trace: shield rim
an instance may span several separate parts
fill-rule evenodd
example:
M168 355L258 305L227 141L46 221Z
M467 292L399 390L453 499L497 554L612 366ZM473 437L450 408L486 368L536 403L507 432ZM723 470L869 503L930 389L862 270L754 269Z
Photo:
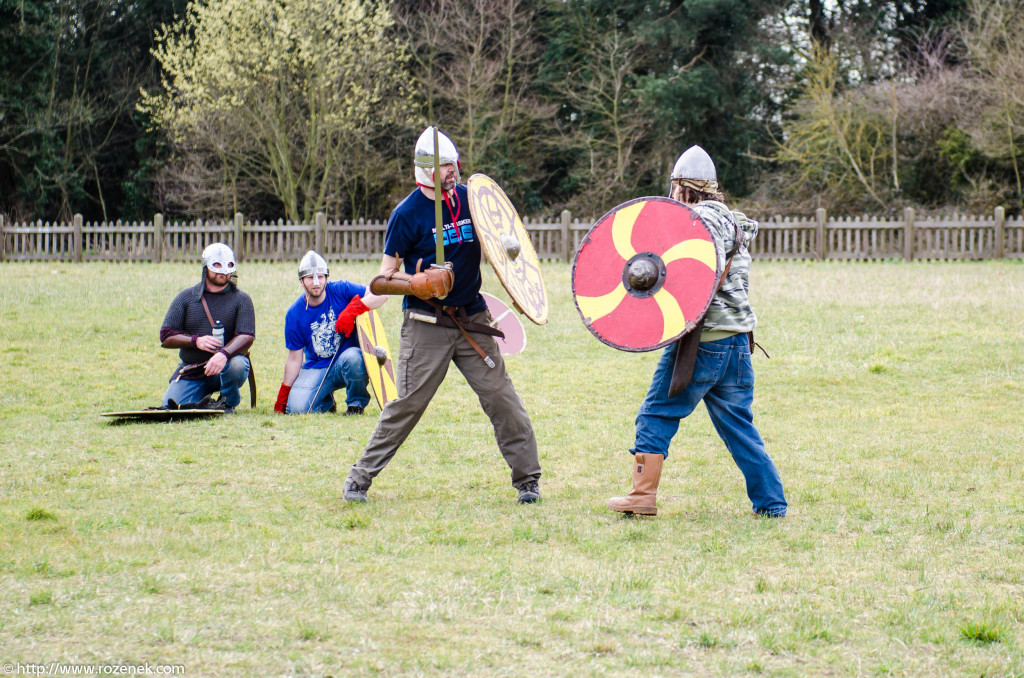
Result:
M375 399L382 412L386 404L397 397L397 376L395 372L390 350L383 324L376 309L371 309L366 313L356 317L356 323L360 349L368 375L368 380ZM364 339L369 345L380 346L386 350L388 356L383 366L378 363L376 355L368 352L364 347ZM390 374L396 377L389 382L394 385L394 397L390 397L388 393L388 384L384 381L385 367L391 366ZM384 394L379 394L374 375L380 373L381 389ZM374 341L378 338L374 327L379 328L381 342Z
M594 222L577 246L570 275L570 282L574 305L579 316L590 333L603 343L618 350L633 353L651 352L668 346L682 338L694 329L706 314L717 292L722 271L717 253L718 244L710 228L691 206L673 199L662 196L641 196L622 203L612 208ZM596 332L580 308L577 298L575 281L579 257L585 245L591 242L590 237L596 227L615 213L639 202L667 202L687 209L695 220L707 231L709 239L716 248L714 284L701 312L692 320L688 320L683 331L675 336L648 347L629 347L616 344Z
M519 257L528 256L540 272L540 260L522 221L511 202L499 184L486 174L480 173L474 173L467 181L467 186L470 212L474 223L474 228L479 229L484 222L478 219L474 208L475 202L474 198L475 192L474 183L479 184L479 180L486 180L499 191L516 217L511 229L516 235L521 247ZM492 257L496 256L488 246L488 240L481 238L481 248L484 252L486 258L496 276L512 300L516 310L538 325L546 324L549 318L550 306L543 277L539 277L543 299L543 312L536 317L525 310L513 293ZM507 256L502 250L500 256L507 260Z

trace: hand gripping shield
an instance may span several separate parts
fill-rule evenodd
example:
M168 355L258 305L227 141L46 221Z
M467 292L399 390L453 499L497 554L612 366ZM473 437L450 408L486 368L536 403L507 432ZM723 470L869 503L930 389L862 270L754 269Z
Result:
M485 255L503 286L511 297L516 308L534 323L540 325L548 321L548 304L537 255L522 221L506 195L492 179L482 174L474 174L467 182L470 212Z
M617 349L634 352L650 351L666 346L691 331L704 316L716 292L720 275L716 245L709 229L693 210L680 202L660 197L643 197L623 203L598 220L584 238L577 252L572 269L572 287L575 303L585 325L599 340Z

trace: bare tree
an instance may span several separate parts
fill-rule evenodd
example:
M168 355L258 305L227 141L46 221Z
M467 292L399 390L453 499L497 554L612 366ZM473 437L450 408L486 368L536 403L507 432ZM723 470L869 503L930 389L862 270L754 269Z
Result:
M895 148L896 130L899 114L899 106L893 90L882 110L859 91L840 92L837 87L838 58L832 51L817 45L806 69L802 96L796 107L795 117L785 124L785 137L779 143L774 160L794 168L792 187L795 192L813 192L828 200L856 204L858 193L866 195L879 207L887 207L885 191L898 188L897 156Z
M403 45L391 35L392 19L384 4L352 0L326 4L312 0L225 0L217 3L192 5L185 20L161 34L156 54L165 71L163 92L144 93L142 107L169 135L182 162L180 179L198 189L205 181L222 184L197 193L239 203L260 199L260 192L278 199L288 220L309 220L317 210L343 211L343 205L355 206L381 169L367 162L374 141L386 136L392 127L406 123L409 110L404 68L406 56Z
M460 149L464 164L469 170L499 165L505 168L506 176L497 177L507 191L530 180L528 170L523 172L523 164L542 153L557 106L543 102L534 90L534 80L542 52L535 12L529 0L432 0L415 6L395 5L396 22L410 45L415 65L413 69L414 90L425 95L428 121L439 125L452 135ZM524 173L519 176L509 176L515 167Z
M1020 40L1024 30L1024 6L1002 0L970 0L967 18L961 26L961 39L965 49L974 97L973 106L965 111L964 124L976 146L991 157L1009 161L1015 178L1018 204L1024 207L1024 194L1020 166L1021 144L1024 139L1024 43Z

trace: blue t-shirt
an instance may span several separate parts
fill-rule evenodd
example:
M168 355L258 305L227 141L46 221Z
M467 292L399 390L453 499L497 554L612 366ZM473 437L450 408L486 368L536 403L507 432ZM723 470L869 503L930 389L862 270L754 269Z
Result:
M302 369L315 369L326 368L336 353L358 345L358 336L355 330L342 342L342 337L335 331L335 324L338 316L356 294L362 297L366 294L365 286L343 280L327 282L324 300L317 306L308 306L304 294L299 297L287 311L285 321L285 343L289 350L304 350L306 359Z
M481 246L477 239L469 208L467 187L458 184L450 204L443 201L442 214L445 259L454 265L454 282L452 290L442 303L449 306L464 306L469 314L486 310L486 304L479 292L482 282L480 270ZM436 261L435 223L435 203L417 188L392 211L388 222L383 253L403 259L405 272L412 274L416 272L417 261L422 259L421 270L425 270ZM414 296L404 296L403 307L431 310L430 305Z

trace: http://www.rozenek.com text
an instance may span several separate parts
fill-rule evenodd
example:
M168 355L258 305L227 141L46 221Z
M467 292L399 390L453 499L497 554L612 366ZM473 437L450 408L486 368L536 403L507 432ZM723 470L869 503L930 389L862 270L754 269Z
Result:
M2 676L57 676L61 675L100 676L185 676L185 669L184 665L143 664L76 664L59 662L37 663L5 662L2 666Z

